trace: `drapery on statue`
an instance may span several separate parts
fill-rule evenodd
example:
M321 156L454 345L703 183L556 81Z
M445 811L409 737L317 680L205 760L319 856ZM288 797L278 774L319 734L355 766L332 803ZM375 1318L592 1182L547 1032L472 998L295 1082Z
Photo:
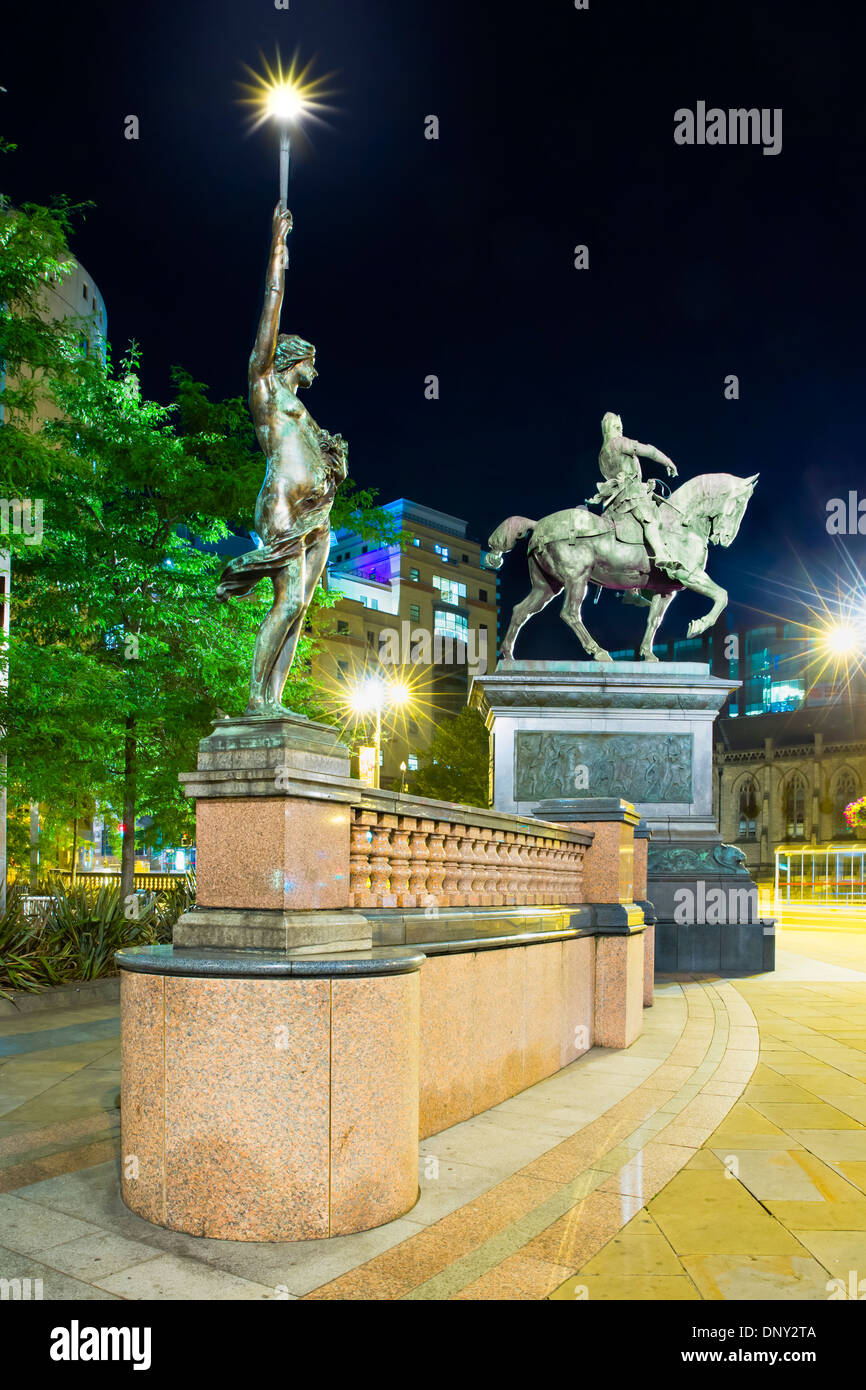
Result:
M274 212L264 306L249 366L249 403L257 437L267 460L266 473L255 507L255 527L262 546L233 559L222 573L216 598L246 597L263 577L272 580L275 600L256 637L247 715L279 716L293 713L282 706L281 699L308 607L325 566L330 546L329 516L337 487L347 474L347 445L340 435L332 436L318 426L296 394L315 380L315 348L300 337L278 333L285 284L286 238L292 227L292 214L279 203Z
M611 656L593 638L582 621L582 604L590 581L603 588L625 591L630 600L649 604L647 623L640 649L642 660L657 661L651 648L660 623L675 594L685 587L714 601L705 617L690 622L687 635L693 637L711 628L727 604L727 593L711 580L705 569L710 542L728 547L735 538L759 474L744 479L725 473L698 475L661 500L654 497L655 480L644 483L637 457L646 457L663 465L671 476L677 475L674 463L657 449L623 437L621 419L609 411L602 420L603 446L598 460L605 480L587 504L606 503L600 517L581 506L555 513L536 521L520 516L508 517L489 538L488 568L498 569L517 540L530 535L528 554L532 592L516 606L499 655L511 660L516 639L524 623L565 589L562 616L592 659L609 662Z

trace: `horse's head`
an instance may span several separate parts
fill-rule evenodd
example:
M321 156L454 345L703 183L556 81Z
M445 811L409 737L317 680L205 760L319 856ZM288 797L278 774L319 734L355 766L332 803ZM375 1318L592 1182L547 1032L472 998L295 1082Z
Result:
M709 539L714 543L728 548L737 535L749 500L754 490L759 473L745 479L737 478L732 475L716 475L719 480L726 476L733 485L726 488L719 498L721 505L714 515Z

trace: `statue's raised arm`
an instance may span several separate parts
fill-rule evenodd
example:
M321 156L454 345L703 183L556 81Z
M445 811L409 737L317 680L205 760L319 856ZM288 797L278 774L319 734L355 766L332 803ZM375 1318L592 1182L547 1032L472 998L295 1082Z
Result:
M279 333L287 257L285 239L292 226L292 215L279 204L274 214L263 310L249 366L249 405L258 441L266 458L265 477L255 506L254 523L259 545L228 562L217 589L217 598L247 597L262 578L272 580L275 601L257 634L246 717L286 718L292 715L280 702L308 609L325 566L330 544L329 516L336 489L346 476L347 445L340 435L331 435L316 423L297 394L311 385L317 376L314 345L298 335Z
M271 242L267 271L264 303L254 347L249 360L249 374L250 384L267 376L274 367L281 311L283 302L287 259L286 239L293 225L292 213L278 204L273 213Z

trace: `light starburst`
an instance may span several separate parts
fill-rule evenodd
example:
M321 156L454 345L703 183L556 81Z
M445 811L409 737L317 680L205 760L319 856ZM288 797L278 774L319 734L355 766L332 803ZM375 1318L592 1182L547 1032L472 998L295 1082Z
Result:
M279 53L272 65L262 54L261 59L263 71L258 72L244 64L251 81L239 84L243 94L238 100L249 110L251 130L256 130L270 120L296 127L301 120L323 123L323 114L334 109L326 101L333 93L328 85L335 74L312 77L313 60L301 67L297 52L285 68Z

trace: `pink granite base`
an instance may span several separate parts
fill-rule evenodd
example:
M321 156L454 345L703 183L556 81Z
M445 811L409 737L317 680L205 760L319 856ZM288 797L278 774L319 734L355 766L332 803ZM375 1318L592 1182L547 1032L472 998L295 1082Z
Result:
M652 1007L654 1002L654 988L655 966L654 962L655 950L655 924L651 923L646 926L644 933L644 980L643 1001L644 1007Z
M584 861L583 890L583 901L595 903L616 903L629 904L638 896L636 886L636 844L632 825L625 821L606 821L569 822L567 828L589 833L593 836L592 843L587 849Z
M568 1065L592 1046L595 940L587 937L520 947L433 956L426 961L421 972L420 1137L424 1138L487 1110Z
M624 1048L634 1042L641 1033L644 991L644 932L628 935L604 936L596 939L596 957L593 1040L596 1045L612 1048Z
M648 852L649 842L647 838L634 839L634 900L639 901L645 901L647 897Z
M347 908L349 904L349 808L334 801L276 797L199 799L197 803L197 903L201 908L294 910Z
M366 979L209 979L122 973L122 1190L125 1203L133 1212L158 1225L200 1236L249 1241L292 1241L360 1231L402 1216L417 1200L419 977L417 973Z

